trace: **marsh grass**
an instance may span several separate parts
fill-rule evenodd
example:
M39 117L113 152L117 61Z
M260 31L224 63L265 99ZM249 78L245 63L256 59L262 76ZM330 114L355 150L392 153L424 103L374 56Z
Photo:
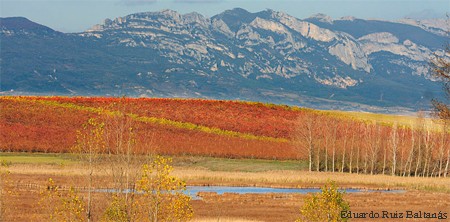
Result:
M279 171L257 172L224 172L190 169L177 169L175 174L187 181L213 181L218 183L242 186L246 185L255 186L288 187L311 188L319 188L329 180L333 180L343 188L374 189L386 190L393 189L406 189L439 192L450 193L450 178L444 178L402 177L386 175L368 175L360 174L315 172L299 171Z
M329 180L333 180L342 187L347 188L378 189L399 189L418 190L430 192L450 193L450 178L403 177L386 175L372 175L331 172L309 172L305 170L307 164L297 161L280 161L249 159L232 159L205 157L181 156L183 157L174 157L174 168L173 175L185 181L190 185L220 185L243 186L280 187L284 187L319 188ZM30 154L25 155L19 154L1 155L0 160L4 159L12 162L11 166L8 167L12 174L40 175L44 175L48 176L55 175L68 177L84 175L87 171L86 167L69 155L47 154L38 155ZM99 176L110 174L105 170L99 172ZM64 162L66 165L54 164Z
M251 159L240 159L218 158L209 157L187 156L182 156L174 158L174 166L179 167L185 167L201 169L206 169L212 171L219 171L242 172L264 172L278 170L306 170L308 166L307 161L299 160L273 160Z

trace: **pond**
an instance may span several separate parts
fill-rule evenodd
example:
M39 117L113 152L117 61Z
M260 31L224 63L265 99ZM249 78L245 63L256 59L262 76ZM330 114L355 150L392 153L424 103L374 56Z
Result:
M280 188L258 187L244 187L222 186L187 186L185 193L192 197L194 199L198 199L200 198L196 195L200 192L214 192L220 195L225 193L248 194L263 194L270 193L287 194L291 193L302 194L321 192L320 188ZM395 193L403 193L407 191L403 190L380 190L358 189L345 189L345 193L357 193L372 192ZM96 189L95 192L106 192L108 193L117 192L117 190L113 189ZM133 190L127 190L123 192L133 192ZM339 190L344 192L344 189Z
M279 188L257 187L242 187L220 186L187 186L187 194L194 198L198 198L197 195L200 192L215 192L220 195L226 193L249 194L255 194L276 193L295 193L299 194L314 193L322 191L318 188ZM345 189L346 194L347 193L375 192L392 193L403 193L407 191L403 190L378 190L356 189ZM343 189L339 191L344 191Z

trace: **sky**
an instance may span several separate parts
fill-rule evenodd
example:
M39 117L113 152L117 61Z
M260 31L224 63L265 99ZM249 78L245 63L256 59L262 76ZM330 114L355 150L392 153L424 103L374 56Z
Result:
M413 17L417 16L430 17L443 16L450 11L450 0L0 0L0 17L7 17L20 16L62 32L81 32L96 24L100 24L107 18L112 19L139 12L158 11L165 9L171 9L183 14L195 11L205 16L210 17L232 8L243 8L251 12L256 12L268 9L285 12L298 18L302 19L318 13L323 13L335 18L346 16L353 16L358 18L369 19L397 20L406 16Z

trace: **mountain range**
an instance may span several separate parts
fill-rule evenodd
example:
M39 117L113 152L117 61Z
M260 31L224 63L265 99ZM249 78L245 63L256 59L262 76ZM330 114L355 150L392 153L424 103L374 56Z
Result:
M443 49L448 42L448 21L441 19L418 20L406 19L397 21L365 20L352 17L333 19L321 13L305 19L299 19L282 12L270 10L252 13L240 8L235 8L209 18L197 13L181 14L172 10L138 13L107 20L81 33L62 33L22 17L0 18L1 57L0 88L2 94L76 95L93 96L183 97L248 100L304 106L326 109L360 110L382 112L402 112L429 108L430 98L443 98L441 83L432 78L429 68L429 60L435 55L450 57Z

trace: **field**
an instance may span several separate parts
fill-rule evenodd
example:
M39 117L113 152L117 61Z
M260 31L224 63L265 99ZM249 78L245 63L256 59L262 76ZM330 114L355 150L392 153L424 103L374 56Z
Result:
M2 109L0 125L3 129L0 139L2 149L12 151L69 152L76 142L76 133L89 118L103 118L109 115L114 115L114 110L123 109L122 113L129 115L133 120L132 126L137 132L141 153L156 152L167 154L190 154L229 157L253 157L271 159L289 159L296 155L287 139L289 132L286 128L290 124L284 124L285 121L293 121L296 117L294 112L286 112L289 117L279 116L268 117L277 111L285 110L279 106L275 111L267 107L254 113L245 112L245 108L252 106L244 103L237 103L226 106L238 109L234 115L230 115L225 108L221 108L221 102L195 101L201 104L196 109L203 110L199 114L194 110L184 109L183 104L187 102L183 100L155 99L150 102L145 99L134 99L127 103L119 99L85 98L78 98L72 103L74 99L59 97L1 97ZM218 121L218 119L227 117L230 126L219 128L223 121ZM264 126L264 118L271 119L274 126ZM284 137L279 137L279 132L283 132ZM162 112L159 107L167 107ZM254 117L244 118L244 114ZM260 116L264 111L266 116ZM247 133L252 129L254 133ZM220 113L218 109L224 109ZM193 108L197 107L194 103ZM166 116L170 114L170 118Z
M354 212L364 212L389 210L406 211L444 211L450 214L450 181L449 177L450 145L449 129L440 122L429 118L335 111L323 111L279 105L237 101L143 98L33 97L18 97L2 96L0 100L0 159L3 188L10 187L12 192L2 195L2 203L10 201L6 213L11 221L44 221L43 213L34 208L48 179L52 178L59 186L67 188L76 184L83 196L88 195L83 191L87 185L86 175L90 172L85 161L80 160L79 152L89 155L83 147L95 148L96 161L95 188L108 188L112 186L110 176L117 169L129 168L125 155L132 156L140 163L146 161L147 156L161 155L173 157L174 175L190 185L208 186L213 185L300 188L319 188L330 180L334 181L342 188L353 188L383 190L406 190L406 193L384 193L372 192L345 194ZM227 194L201 193L201 199L191 201L195 211L195 221L294 221L297 217L306 194ZM106 194L95 193L94 197L102 203L106 203ZM116 161L118 166L112 167L110 161ZM100 204L97 211L106 207Z
M335 111L320 111L294 107L249 102L231 101L143 98L136 99L130 98L44 97L1 97L0 125L3 129L0 134L0 148L5 151L34 152L71 152L77 141L77 136L86 124L89 119L95 118L97 122L104 125L106 147L113 147L113 134L126 134L136 141L134 152L143 154L154 153L170 155L195 155L234 158L253 158L279 160L310 159L310 170L322 171L359 172L374 174L390 172L395 175L436 176L440 177L449 173L450 139L448 126L427 118L419 118L361 113L346 113ZM123 127L117 127L119 123L133 130L125 132Z
M229 159L205 157L181 156L174 158L174 175L183 179L190 185L219 185L242 186L285 187L320 187L329 179L335 180L342 188L387 189L395 189L406 190L406 193L380 193L376 192L347 194L346 196L354 212L368 212L372 211L381 212L385 210L403 212L408 210L433 212L438 211L447 212L450 206L450 182L448 178L406 178L381 175L370 175L341 173L309 172L305 171L307 164L296 161L286 161L280 162L268 160L234 159ZM17 192L9 196L12 206L17 208L9 212L13 215L21 215L14 218L10 221L42 221L44 216L35 206L39 199L39 191L45 187L45 182L50 177L57 181L59 185L68 186L74 182L79 186L84 186L86 167L67 154L42 154L37 156L28 154L8 153L0 156L0 161L9 163L7 168L11 173L9 180L18 181L21 185L32 184L41 186L30 187L18 186ZM292 221L298 217L299 209L303 202L304 194L231 194L217 195L213 193L201 193L201 200L192 200L195 213L194 221ZM107 176L107 173L102 171L99 176ZM99 200L106 197L98 195Z

